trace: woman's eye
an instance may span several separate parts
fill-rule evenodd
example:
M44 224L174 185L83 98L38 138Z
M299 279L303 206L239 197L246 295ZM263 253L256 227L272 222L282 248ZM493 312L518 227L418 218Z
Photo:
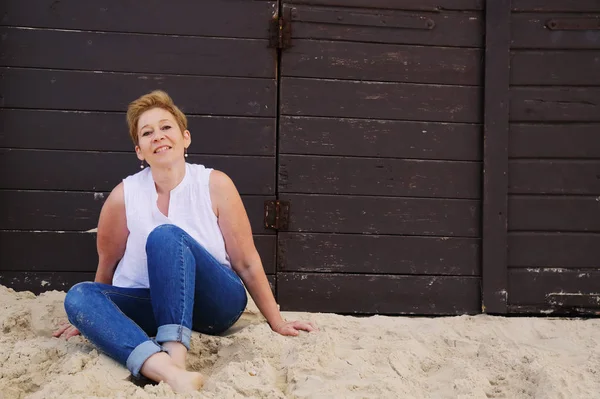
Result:
M144 131L146 132L142 132L142 136L146 136L150 134L150 131Z
M171 126L167 125L166 125L162 127L163 130L167 130L171 128Z

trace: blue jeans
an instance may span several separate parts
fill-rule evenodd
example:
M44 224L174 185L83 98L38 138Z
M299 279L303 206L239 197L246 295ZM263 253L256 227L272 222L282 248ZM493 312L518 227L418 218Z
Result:
M175 225L161 225L154 229L147 238L146 249L150 288L124 288L100 283L84 282L74 285L65 296L65 308L69 321L96 347L128 368L135 377L139 377L142 365L152 355L165 350L160 344L171 341L181 342L189 350L192 330L207 334L216 335L230 328L240 317L247 304L246 290L235 272L225 265L221 264L187 233Z

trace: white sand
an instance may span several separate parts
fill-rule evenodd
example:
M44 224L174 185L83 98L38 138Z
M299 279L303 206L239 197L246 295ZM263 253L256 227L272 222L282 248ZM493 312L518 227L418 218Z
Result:
M314 321L321 331L296 337L283 337L271 332L252 304L237 325L224 337L194 335L187 365L208 375L208 382L202 391L187 395L177 395L164 383L139 387L128 380L129 372L106 356L98 353L84 338L77 337L67 341L50 337L56 326L65 316L62 303L65 293L53 291L37 297L30 293L17 293L0 285L0 398L239 398L246 397L269 398L538 398L600 398L600 319L578 320L491 317L487 316L434 318L376 317L360 318L323 314L284 313L287 318L301 318Z

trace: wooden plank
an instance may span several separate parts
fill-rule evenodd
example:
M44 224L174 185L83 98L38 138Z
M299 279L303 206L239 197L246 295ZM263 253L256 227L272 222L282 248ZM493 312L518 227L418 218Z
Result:
M30 291L37 295L47 291L55 290L67 292L72 286L80 282L87 281L94 281L95 273L85 272L10 272L2 271L0 274L0 284L12 288L16 291ZM276 292L276 275L266 275L274 295Z
M421 237L331 234L293 233L279 233L278 238L278 271L283 272L295 271L302 272L353 273L390 274L480 275L480 243L478 239L443 237Z
M536 231L593 232L600 232L600 201L597 196L587 197L562 197L528 196L510 195L509 200L509 229L513 231Z
M464 200L417 198L369 197L292 194L280 194L280 199L290 201L290 217L288 231L305 232L419 235L478 237L480 230L480 202L475 200Z
M115 113L2 109L0 113L0 147L9 148L21 148L102 151L133 151L133 144L126 129L124 113ZM275 156L275 118L217 117L192 115L187 118L193 141L189 150L190 154L197 153L227 155L240 155ZM121 134L114 134L118 130Z
M587 195L600 194L600 161L592 160L511 160L509 167L509 192L513 194L568 194Z
M423 197L477 199L481 197L481 163L471 162L367 158L326 157L295 155L281 155L279 159L278 190L281 193L285 192L315 194L333 194L399 196L414 196Z
M34 232L0 231L0 271L64 271L95 272L98 264L98 259L96 247L96 234L84 232Z
M386 314L443 315L474 314L479 312L480 304L480 279L475 277L423 276L396 276L325 274L295 273L277 273L278 302L284 311L328 312L360 314Z
M532 87L512 87L510 91L510 115L511 121L575 122L595 122L600 121L600 87L554 87L550 88Z
M409 120L476 123L481 122L481 89L477 87L428 85L396 83L376 83L296 78L283 78L281 85L281 113L287 115L295 115L356 118Z
M12 28L2 27L0 33L3 39L0 54L3 66L102 71L135 72L140 73L256 77L271 78L275 77L275 53L269 48L266 40L146 35L114 33ZM122 54L127 56L114 57L114 54ZM150 63L148 54L152 54Z
M0 284L18 291L30 291L37 295L45 292L54 290L66 292L74 285L80 282L87 281L94 281L95 273L87 272L3 272L0 272ZM276 292L276 277L273 275L267 275L270 286L274 293Z
M600 85L600 51L570 51L513 51L511 55L510 76L510 84L515 85L585 85L589 86Z
M231 0L204 2L190 2L186 0L174 0L167 3L160 0L147 0L142 4L135 0L116 1L112 0L98 0L91 6L76 0L62 0L58 2L51 0L7 0L0 3L0 13L3 17L1 21L2 25L68 29L92 30L160 34L192 35L261 38L268 38L267 22L272 16L276 1L259 1Z
M510 157L533 158L600 158L600 137L598 133L600 129L600 124L526 124L510 123L509 153Z
M0 149L0 161L3 167L0 173L0 187L7 189L30 190L111 191L124 177L140 172L140 162L134 153L117 153L29 150ZM271 157L240 157L205 155L189 155L186 161L192 164L201 164L227 173L232 179L241 194L260 194L269 195L275 193L275 159ZM19 170L19 174L10 172Z
M594 20L600 17L599 13L583 13L579 14L561 13L524 13L522 14L512 14L510 25L512 33L511 48L516 49L520 48L539 49L600 49L600 30L551 30L546 27L546 23L552 19L563 19ZM563 2L564 5L570 7L574 2ZM584 3L583 8L587 8ZM574 64L570 64L575 68Z
M482 275L483 297L482 310L486 313L506 313L507 261L507 217L508 209L507 200L508 170L509 90L509 74L510 0L487 2L486 15L485 86L484 109L483 207L482 224Z
M514 232L509 234L508 257L508 267L517 268L598 268L598 247L600 247L600 235L585 233L520 233Z
M482 76L481 69L482 52L478 49L439 47L391 45L387 44L294 40L293 47L285 51L281 68L282 76L385 81L394 82L431 83L465 85L480 85Z
M481 151L482 143L481 125L446 123L356 119L342 119L281 116L280 121L280 153L353 156L384 157L478 161L482 159Z
M521 12L528 11L534 11L555 12L559 11L574 12L583 12L587 11L596 12L600 12L600 3L596 0L581 0L575 1L553 0L512 0L512 10Z
M435 0L405 1L399 2L395 0L286 0L285 3L294 4L320 5L325 6L348 7L368 8L389 9L418 10L438 11L443 10L483 10L483 0Z
M257 79L137 74L26 69L14 68L0 68L0 94L3 98L5 108L29 108L79 110L110 111L124 112L130 102L142 95L156 89L165 89L185 113L194 114L206 114L252 116L275 116L275 105L276 85L274 79Z
M600 286L597 281L600 281L600 271L596 270L540 269L511 269L509 272L509 301L511 305L539 305L548 304L549 295L555 293L565 293L598 294L600 291Z
M483 47L484 19L481 12L450 12L438 9L435 13L414 11L380 10L360 9L362 10L326 8L298 5L292 11L293 39L306 39L337 40L357 42L425 45L434 46L463 47ZM358 19L369 21L358 25L352 21ZM393 27L388 26L388 21L392 22ZM407 2L397 3L402 6Z
M0 284L18 291L30 291L37 295L43 292L55 290L67 292L72 286L80 282L87 281L94 281L95 273L88 272L16 272L2 271L0 274Z
M50 232L1 231L0 236L0 271L75 271L96 272L98 260L96 248L96 234L83 232ZM267 273L275 273L275 236L257 235L253 239L263 262L263 267Z
M97 192L28 191L0 190L0 201L3 205L0 209L0 230L33 230L86 231L97 227L98 216L103 203L109 193ZM254 234L274 234L274 231L264 228L264 201L275 199L271 196L246 196L242 197Z

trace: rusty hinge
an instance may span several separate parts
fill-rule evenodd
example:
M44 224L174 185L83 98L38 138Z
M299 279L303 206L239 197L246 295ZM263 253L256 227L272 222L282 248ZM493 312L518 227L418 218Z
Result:
M269 31L269 47L283 50L291 47L291 15L292 9L289 7L284 7L282 15L278 13L274 14L270 22Z
M286 230L288 226L289 218L289 211L290 205L289 201L271 200L267 200L264 204L264 224L266 228L278 230Z
M551 19L546 22L546 27L551 30L600 30L600 18L561 18L559 19Z

